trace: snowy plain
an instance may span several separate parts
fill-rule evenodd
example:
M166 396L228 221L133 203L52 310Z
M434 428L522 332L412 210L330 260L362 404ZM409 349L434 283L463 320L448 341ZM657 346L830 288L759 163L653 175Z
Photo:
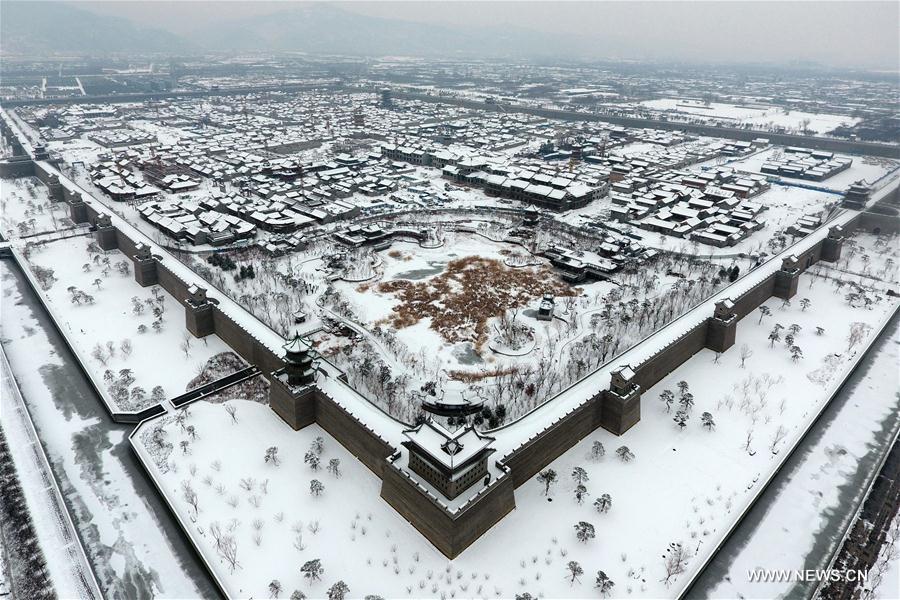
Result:
M204 588L193 579L171 543L172 527L157 501L149 501L146 494L151 493L127 445L129 427L112 424L73 362L64 360L46 332L50 322L39 315L38 304L30 304L21 291L27 283L18 284L6 261L0 261L0 276L3 282L2 309L0 313L0 338L52 468L80 534L102 590L109 596L129 597L151 595L160 598L192 598L205 595Z
M86 363L100 382L106 369L117 372L125 368L133 370L134 385L144 388L149 399L149 390L158 385L162 386L167 398L181 395L190 380L197 376L209 357L231 349L214 334L202 339L195 339L184 327L184 310L175 298L157 286L156 293L165 299L160 332L151 327L154 317L146 302L154 297L153 287L143 288L135 281L131 271L124 275L113 266L105 276L102 272L104 265L94 263L87 249L92 237L75 237L36 246L28 257L31 264L53 269L57 280L43 293L61 320L60 326L66 328L67 335L77 346ZM71 285L95 298L93 304L72 302ZM131 267L131 260L117 249L102 254L113 265L124 261ZM134 296L145 307L139 315L134 314ZM123 340L129 340L132 348L129 355L121 350ZM102 348L103 360L98 359L95 352L98 345ZM111 355L106 344L111 342L115 352ZM170 356L161 367L160 356ZM138 332L140 324L148 329L143 333ZM138 410L150 404L130 407Z
M517 508L455 560L448 562L378 497L379 480L315 425L295 433L262 405L239 402L235 424L221 407L200 402L191 406L189 421L200 434L192 441L170 416L160 418L173 447L166 458L155 463L143 435L154 422L145 423L134 443L182 521L193 533L226 589L235 595L264 594L270 581L277 578L287 590L300 589L309 595L319 594L340 578L350 585L351 593L404 597L432 595L491 597L524 592L551 597L592 597L594 572L604 570L616 583L616 595L642 597L673 597L686 575L665 586L662 555L670 543L679 542L690 550L687 574L710 552L757 489L823 406L835 381L861 350L859 344L846 348L850 321L878 326L897 305L883 298L869 309L848 306L830 282L803 275L800 295L811 299L811 308L773 306L773 315L761 323L751 314L738 325L738 345L747 344L754 352L743 369L738 346L718 357L705 349L643 395L642 421L620 439L600 429L548 466L561 475L548 500L535 480L516 490ZM677 390L681 380L686 381L695 401L687 427L681 432L658 398L663 389ZM301 459L316 435L325 438L326 458L339 457L345 473L341 479L303 465ZM796 340L805 356L796 364L782 344L769 348L768 332L775 321L801 326ZM233 572L218 555L209 528L214 521L236 538L240 565ZM296 566L313 558L321 558L326 570L325 580L308 587ZM575 466L586 468L591 501L577 505L570 474ZM595 524L598 538L583 544L575 539L573 526L580 519ZM592 505L592 498L608 492L614 501L609 513L599 514ZM577 582L567 581L565 564L577 560L586 572ZM615 457L614 449L626 444L637 457L627 464ZM198 494L197 513L184 501L184 481ZM593 462L587 458L594 440L608 449L603 459ZM281 466L263 462L266 447L278 446ZM217 436L203 434L228 427L236 430L226 447ZM309 494L309 481L315 477L326 485L322 497ZM708 429L700 425L700 412L711 412L716 427ZM297 550L295 529L303 532L303 550ZM255 479L251 491L239 487L245 478ZM317 534L311 534L309 524L319 521ZM190 441L186 453L175 442ZM827 328L821 337L814 332L820 324ZM346 543L361 548L347 554ZM734 383L732 389L723 389L722 380ZM254 541L255 533L262 532L258 549Z

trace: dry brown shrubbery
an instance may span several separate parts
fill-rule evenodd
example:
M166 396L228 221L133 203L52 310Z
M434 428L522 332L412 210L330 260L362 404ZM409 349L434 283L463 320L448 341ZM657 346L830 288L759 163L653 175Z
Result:
M487 320L503 315L509 309L522 306L546 293L558 296L574 296L580 293L579 288L572 288L558 279L552 271L546 267L513 269L494 259L471 256L451 261L443 273L424 282L401 280L382 282L376 287L380 293L396 293L401 300L388 320L393 327L401 328L413 325L423 318L431 318L431 327L450 343L472 341L478 349L487 339Z
M499 377L507 376L519 373L518 367L510 367L504 368L496 367L490 370L473 372L456 370L450 371L448 374L450 379L456 380L466 383L474 383L485 379Z

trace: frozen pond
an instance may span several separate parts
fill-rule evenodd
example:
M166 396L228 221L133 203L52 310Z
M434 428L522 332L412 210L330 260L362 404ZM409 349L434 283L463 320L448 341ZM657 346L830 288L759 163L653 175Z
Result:
M158 597L173 598L218 598L219 594L130 449L127 438L133 426L113 423L19 270L7 260L0 261L2 284L2 325L0 337L61 489L104 593L108 597L141 599Z
M421 280L442 273L446 267L446 262L434 261L428 261L428 268L421 268L398 273L392 277L392 279Z

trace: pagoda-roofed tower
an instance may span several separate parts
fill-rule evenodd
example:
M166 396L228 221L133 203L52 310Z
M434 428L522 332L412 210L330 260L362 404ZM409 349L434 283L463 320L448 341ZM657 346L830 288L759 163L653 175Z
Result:
M285 365L284 372L287 376L287 383L292 386L300 386L312 384L315 378L319 356L318 352L314 350L310 344L301 337L299 333L295 333L294 337L283 346L285 352L284 361Z
M872 191L871 187L863 180L854 183L846 190L844 199L842 203L842 207L858 210L864 210L870 197Z

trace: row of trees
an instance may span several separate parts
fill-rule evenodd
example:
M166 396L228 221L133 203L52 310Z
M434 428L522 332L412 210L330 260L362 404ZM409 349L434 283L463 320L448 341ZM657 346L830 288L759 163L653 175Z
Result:
M49 571L25 497L4 432L0 428L0 526L12 578L12 589L14 597L44 599L56 598L56 594L49 575Z

